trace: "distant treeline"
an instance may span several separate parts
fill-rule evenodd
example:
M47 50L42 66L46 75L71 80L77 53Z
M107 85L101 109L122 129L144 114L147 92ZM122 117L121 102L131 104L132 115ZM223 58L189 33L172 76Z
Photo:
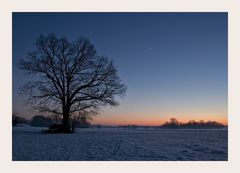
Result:
M55 124L60 124L62 123L62 119L57 117L46 117L41 115L37 115L35 116L30 120L28 120L22 117L15 114L13 114L12 121L12 125L15 126L19 125L20 124L29 124L30 126L37 127L48 127ZM86 128L91 126L90 122L88 122L85 118L81 118L77 120L73 120L73 122L76 128L77 127L82 128Z
M192 129L197 128L202 129L200 128L204 129L217 128L221 128L228 127L223 124L215 121L210 121L210 120L206 122L202 120L198 121L199 122L192 120L186 123L179 122L176 118L170 118L170 120L166 122L162 125L161 124L160 128L169 128L173 129L177 128L188 129Z
M219 128L223 128L227 127L227 126L221 123L214 121L206 121L206 122L202 120L197 122L197 121L192 120L186 123L179 122L176 118L170 118L170 120L161 125L157 126L149 126L131 125L121 125L117 127L131 129L142 128L146 128L144 129L151 128L169 129L210 129Z

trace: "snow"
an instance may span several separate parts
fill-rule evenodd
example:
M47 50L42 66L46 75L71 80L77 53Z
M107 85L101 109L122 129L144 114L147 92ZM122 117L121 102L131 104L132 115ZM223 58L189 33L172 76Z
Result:
M163 161L186 160L228 160L228 133L227 129L209 130L171 130L149 129L134 129L112 128L98 128L76 129L76 133L70 134L49 134L41 133L42 128L22 126L20 127L13 127L13 160L16 161L24 160L28 161L33 160L73 160L77 161L84 160L88 161L95 160L119 160L146 161L150 160Z

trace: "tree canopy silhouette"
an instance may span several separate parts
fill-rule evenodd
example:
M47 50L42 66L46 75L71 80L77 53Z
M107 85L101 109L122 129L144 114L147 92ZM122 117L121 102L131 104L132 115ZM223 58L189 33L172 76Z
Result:
M21 93L26 94L28 97L27 102L32 104L34 108L40 112L44 112L61 115L63 116L62 126L63 125L65 133L69 131L69 127L68 123L71 116L82 115L88 116L97 114L101 106L108 105L115 106L119 103L115 100L115 95L122 96L126 93L126 86L121 81L117 73L117 70L112 61L106 57L98 55L93 45L87 40L89 39L81 38L73 42L68 41L66 38L58 38L53 34L49 34L45 36L43 34L38 38L35 44L36 49L20 61L20 68L32 76L32 80L26 83L21 89Z

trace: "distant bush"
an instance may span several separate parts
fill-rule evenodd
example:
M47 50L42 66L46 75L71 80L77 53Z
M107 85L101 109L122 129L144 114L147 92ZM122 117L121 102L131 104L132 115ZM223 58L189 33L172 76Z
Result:
M170 118L170 121L165 122L164 124L159 127L162 128L184 128L189 129L196 128L194 129L200 128L204 128L202 129L207 128L207 129L212 128L222 128L227 127L221 123L214 121L209 121L205 122L202 120L198 122L197 122L193 120L190 121L186 123L182 123L180 122L175 118Z
M17 126L19 124L29 124L29 121L26 119L22 117L17 115L18 114L13 114L12 117L12 126Z
M34 116L31 121L30 124L31 126L36 127L46 127L50 126L54 124L53 120L51 118L40 115L36 115L38 116Z
M83 116L81 117L80 117L73 119L73 126L79 128L88 128L92 125L91 124L87 119L87 118Z

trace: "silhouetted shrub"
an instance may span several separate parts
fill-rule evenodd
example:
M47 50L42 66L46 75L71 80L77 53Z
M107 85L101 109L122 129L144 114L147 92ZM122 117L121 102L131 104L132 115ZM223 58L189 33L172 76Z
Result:
M12 126L17 126L19 124L29 124L29 121L26 119L22 117L17 115L18 114L13 114L12 117Z
M31 126L38 127L46 127L50 126L54 124L51 118L40 115L36 115L38 116L34 116L31 121L30 124Z
M47 130L43 130L42 132L49 133L69 133L73 132L70 128L70 126L65 126L61 124L54 124L50 126L49 126Z

